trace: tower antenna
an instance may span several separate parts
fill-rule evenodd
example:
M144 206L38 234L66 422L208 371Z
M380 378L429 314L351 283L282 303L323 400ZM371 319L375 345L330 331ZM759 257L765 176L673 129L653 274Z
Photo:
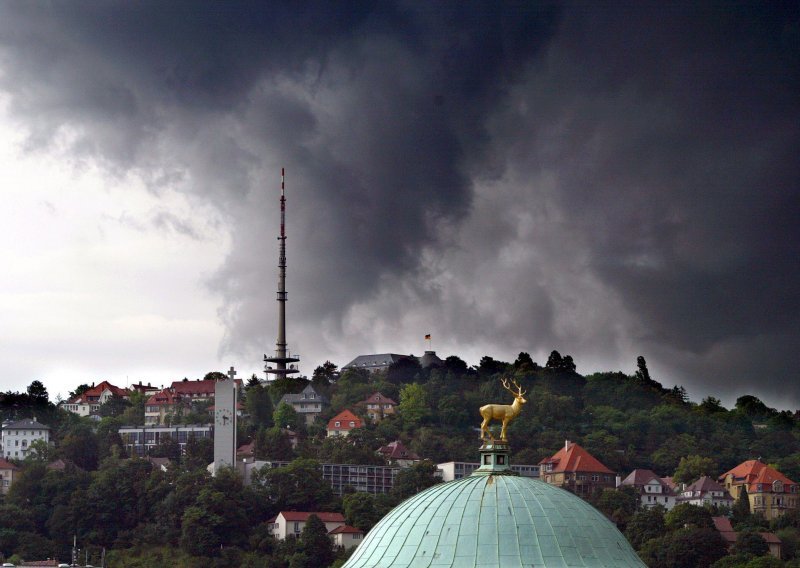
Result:
M286 304L287 300L286 281L286 243L285 220L286 203L285 192L285 169L281 168L280 224L280 225L279 246L279 273L277 297L278 305L278 333L274 357L268 357L265 353L264 357L267 380L278 378L299 372L298 366L299 356L291 357L286 339Z

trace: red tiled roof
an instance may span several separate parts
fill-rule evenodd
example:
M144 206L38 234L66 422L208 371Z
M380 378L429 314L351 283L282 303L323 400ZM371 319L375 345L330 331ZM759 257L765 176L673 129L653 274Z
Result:
M328 422L327 430L349 430L353 428L357 428L362 426L362 420L350 411L346 409L337 415ZM349 424L352 420L356 425L351 427ZM340 422L340 426L335 426L336 421Z
M153 395L146 401L146 405L152 406L165 405L174 405L179 403L181 399L180 395L170 391L169 389L165 389Z
M788 478L784 475L776 470L757 460L748 460L725 473L720 476L719 480L724 482L725 478L730 475L734 477L734 485L738 485L744 483L748 484L748 492L756 492L756 484L771 484L775 481L780 481L786 485L796 485L796 483ZM790 492L790 487L784 487L784 492Z
M283 516L286 521L291 522L299 521L306 522L311 515L315 515L324 522L340 522L344 523L345 519L341 513L319 512L308 512L286 511L282 511L278 514Z
M2 458L0 458L0 469L4 469L17 470L19 469L19 467L13 464Z
M190 395L214 395L216 381L212 380L198 380L196 381L174 381L170 387L172 391L178 394Z
M122 397L127 397L131 394L127 389L123 389L115 386L106 381L102 381L101 383L87 390L83 393L82 397L99 397L107 388L114 395Z
M350 534L363 534L363 531L357 528L347 525L343 525L333 529L328 533L329 535L345 533Z
M614 474L613 472L595 458L584 449L576 443L568 442L566 448L562 448L555 454L551 458L547 458L541 461L540 465L552 464L552 472L579 472L602 473Z
M249 443L244 444L237 449L237 455L246 455L250 456L254 455L254 441Z
M397 403L393 400L383 395L379 391L371 395L365 399L364 403L380 403L396 405Z
M779 537L778 537L773 533L762 532L758 534L760 534L768 544L782 544L782 542Z

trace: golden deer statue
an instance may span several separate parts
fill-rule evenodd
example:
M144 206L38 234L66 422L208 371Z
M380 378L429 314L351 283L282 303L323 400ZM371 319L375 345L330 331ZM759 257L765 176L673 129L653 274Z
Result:
M487 433L490 440L495 441L491 433L488 429L489 422L492 420L497 420L502 422L502 427L500 435L500 441L507 441L506 436L507 425L520 413L522 407L527 401L524 397L525 392L517 382L513 380L513 384L517 390L515 393L509 385L507 379L503 378L502 383L504 388L514 395L515 399L511 405L493 404L483 405L479 410L483 420L481 427L481 440L486 440Z

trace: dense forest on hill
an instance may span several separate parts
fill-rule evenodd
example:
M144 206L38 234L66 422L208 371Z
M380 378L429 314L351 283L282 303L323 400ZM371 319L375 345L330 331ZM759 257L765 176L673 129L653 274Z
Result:
M230 471L212 479L205 470L213 450L207 441L191 442L181 457L175 444L163 443L152 454L173 458L166 473L144 460L127 458L117 430L123 424L143 423L144 399L135 395L130 401L113 400L101 407L99 423L57 409L37 380L25 392L0 394L0 419L34 417L53 428L54 446L37 445L25 461L8 495L0 500L0 556L33 559L52 557L67 561L74 534L95 565L104 547L113 566L323 566L341 561L347 554L328 549L311 522L303 538L279 543L267 535L266 521L281 510L343 511L348 523L367 531L397 502L436 482L433 464L452 460L477 462L479 407L490 402L509 403L514 399L501 385L501 378L513 378L526 392L527 405L508 431L515 463L536 463L558 451L566 439L577 442L622 476L635 468L645 468L689 482L704 474L716 476L747 459L759 458L796 480L800 479L799 423L794 414L770 409L754 396L741 396L730 410L711 397L698 403L688 400L682 387L666 389L649 375L644 357L632 364L633 373L611 372L581 376L572 358L554 351L542 367L522 352L514 362L498 361L486 356L474 368L452 355L440 368L422 369L415 360L404 360L379 373L351 369L342 373L330 362L317 368L310 379L282 379L266 385L253 378L246 383L242 395L246 417L239 422L239 443L253 440L258 458L292 461L290 466L258 474L254 486L246 487ZM315 466L319 462L382 464L374 450L392 440L400 440L427 461L402 473L392 494L377 496L356 493L335 497ZM375 391L400 402L397 414L357 430L346 438L325 438L326 421L345 408L365 417L363 401ZM670 536L659 522L636 511L636 498L616 491L594 497L595 504L629 532L644 523L651 532L634 536L643 551L650 540ZM310 382L331 402L316 424L306 427L290 407L278 404L283 394L300 392ZM175 417L175 421L207 421L203 404ZM295 451L279 425L299 432L301 442ZM65 470L51 470L46 465L59 457L68 463ZM800 529L800 520L791 518L783 529ZM764 528L766 524L746 519L742 523Z

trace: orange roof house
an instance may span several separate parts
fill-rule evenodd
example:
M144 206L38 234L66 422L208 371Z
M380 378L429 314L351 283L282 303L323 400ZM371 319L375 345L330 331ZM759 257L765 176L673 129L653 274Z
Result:
M615 484L615 476L613 472L583 448L577 444L567 440L561 449L549 458L543 459L540 463L540 478L548 483L559 486L582 496L588 496L597 488L613 488Z
M793 481L775 469L757 460L748 460L725 473L720 476L719 480L734 499L738 499L744 487L747 493L751 512L763 514L767 520L777 518L788 510L797 509L800 504L798 494L800 487Z
M359 428L363 426L361 419L359 418L349 410L345 409L328 422L327 431L328 437L337 436L347 436L351 430L355 428Z

